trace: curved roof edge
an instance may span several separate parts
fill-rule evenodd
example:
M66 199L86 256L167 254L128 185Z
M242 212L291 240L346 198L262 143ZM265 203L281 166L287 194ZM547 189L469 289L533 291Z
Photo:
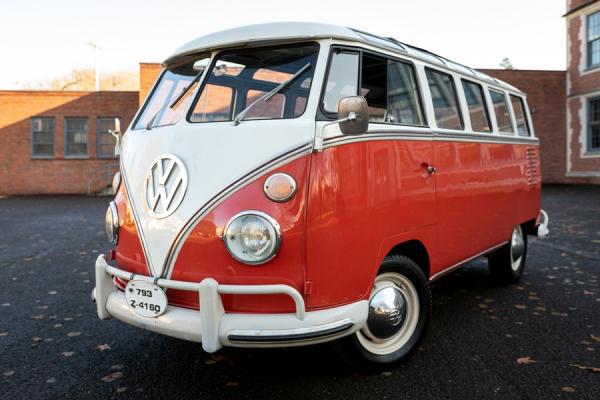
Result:
M403 53L426 62L469 76L479 79L514 92L524 93L517 88L507 83L492 77L482 72L445 58L426 50L404 43L393 38L380 36L355 29L329 24L306 22L276 22L243 26L216 32L200 37L186 43L180 47L169 57L162 64L167 65L186 55L200 51L210 51L242 43L254 43L289 40L308 39L320 39L331 38L358 41L388 50Z

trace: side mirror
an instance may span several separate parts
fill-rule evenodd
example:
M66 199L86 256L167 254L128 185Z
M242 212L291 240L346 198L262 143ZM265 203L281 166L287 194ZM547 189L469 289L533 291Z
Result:
M368 129L369 117L367 100L362 96L352 96L343 98L338 102L338 119L341 132L345 135L357 135L366 133Z
M114 121L115 130L109 130L109 133L116 139L114 152L115 156L116 156L120 155L121 149L121 142L122 136L120 122L120 118L115 116Z

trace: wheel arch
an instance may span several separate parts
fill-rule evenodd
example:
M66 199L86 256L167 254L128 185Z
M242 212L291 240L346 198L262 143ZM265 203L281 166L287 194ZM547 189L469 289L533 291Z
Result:
M430 261L429 254L425 246L421 241L414 239L406 241L397 244L388 252L386 256L395 255L403 255L412 259L420 268L428 279L430 278Z

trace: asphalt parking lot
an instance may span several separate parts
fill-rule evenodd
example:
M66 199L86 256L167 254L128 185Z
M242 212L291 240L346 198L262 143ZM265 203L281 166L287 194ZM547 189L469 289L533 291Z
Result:
M116 320L100 321L90 300L95 257L107 247L103 223L108 198L62 197L0 198L0 399L97 398L159 398L163 399L242 398L289 398L532 399L600 399L600 187L553 187L544 188L543 207L551 214L551 238L544 242L530 241L527 269L521 283L507 288L491 284L484 259L437 281L433 288L433 316L426 339L412 359L400 368L377 374L358 372L346 364L326 345L301 348L265 350L225 349L211 356L202 352L201 345L165 337L124 325Z

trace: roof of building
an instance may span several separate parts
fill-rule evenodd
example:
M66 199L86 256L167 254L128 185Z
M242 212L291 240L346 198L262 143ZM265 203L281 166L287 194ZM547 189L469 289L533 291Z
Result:
M249 43L256 44L287 40L332 38L362 42L385 49L405 54L411 57L470 76L480 79L512 91L520 91L511 85L467 66L452 61L426 50L410 45L389 37L383 37L355 29L330 24L299 22L277 22L244 26L212 33L195 39L178 48L163 64L169 64L183 56L201 51L210 51L243 43Z

